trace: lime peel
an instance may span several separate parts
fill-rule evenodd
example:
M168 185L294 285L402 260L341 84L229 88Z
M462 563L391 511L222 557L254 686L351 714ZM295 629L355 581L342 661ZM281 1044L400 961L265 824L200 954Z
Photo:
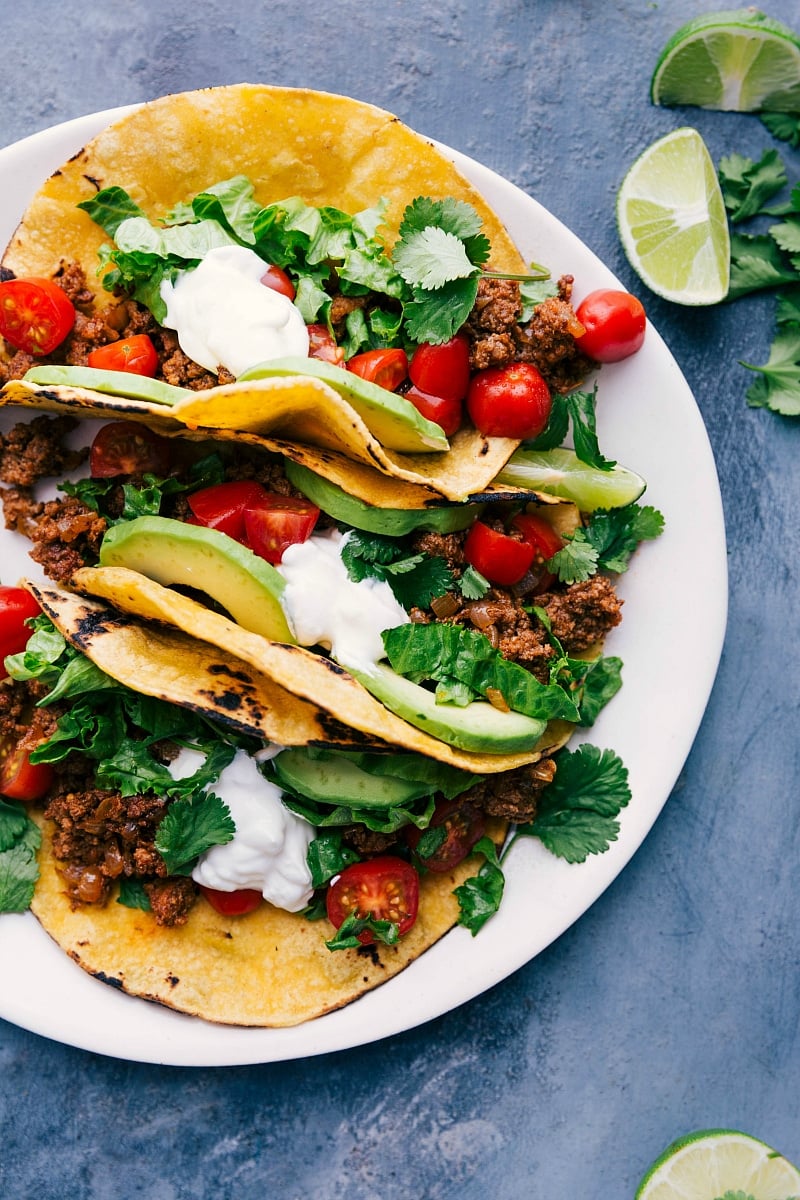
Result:
M634 472L618 464L611 471L603 471L583 463L571 449L559 448L547 451L517 450L497 477L496 482L502 485L527 488L574 502L582 512L622 507L639 499L646 487L646 481Z
M785 1158L765 1143L747 1134L727 1129L697 1130L673 1142L651 1165L638 1187L635 1200L719 1200L727 1195L741 1193L756 1200L796 1200L800 1195L800 1172Z

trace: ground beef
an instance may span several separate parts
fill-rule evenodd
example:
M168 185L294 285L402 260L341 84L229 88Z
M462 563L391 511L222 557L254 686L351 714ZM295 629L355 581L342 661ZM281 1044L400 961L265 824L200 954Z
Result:
M61 583L67 583L76 569L97 561L101 540L107 528L106 520L76 498L71 497L45 502L36 502L28 489L12 487L0 490L4 512L6 528L22 534L32 542L31 558L42 566L47 576Z
M180 926L186 923L190 911L197 897L197 889L191 877L172 877L145 883L144 889L150 901L153 916L157 924L170 927Z
M345 843L364 855L372 855L381 854L397 842L397 834L382 833L370 830L366 826L357 824L343 828L342 832Z
M478 809L488 815L502 818L517 823L527 823L535 817L540 793L554 779L557 764L549 757L538 762L496 775L489 776L465 792L460 799L465 804Z
M42 414L29 422L17 423L7 434L0 434L0 481L28 488L43 478L58 477L75 468L86 459L86 450L71 451L64 446L64 438L78 424L74 419L66 416L50 417Z
M62 263L53 278L74 305L78 308L90 308L94 302L93 292L87 287L85 272L79 264L74 262L68 263Z
M466 531L444 534L433 531L422 531L413 535L411 545L413 554L422 554L432 557L442 557L451 569L461 571L465 565L463 546L466 539Z
M580 653L589 649L604 638L621 620L622 601L618 598L611 580L601 575L594 575L588 580L572 584L562 593L551 593L540 598L540 604L546 611L551 621L553 634L570 654Z

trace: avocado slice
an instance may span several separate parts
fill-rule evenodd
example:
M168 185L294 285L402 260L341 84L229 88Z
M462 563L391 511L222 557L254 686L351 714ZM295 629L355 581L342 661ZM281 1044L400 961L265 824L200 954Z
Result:
M124 567L137 572L165 586L184 585L205 593L221 604L238 624L271 640L296 644L279 601L286 582L273 566L225 534L212 529L158 516L146 516L113 526L104 536L100 551L100 565Z
M474 701L463 707L436 703L434 693L395 672L387 664L379 663L368 672L349 670L378 699L397 715L416 727L446 743L468 751L499 753L512 753L531 749L546 730L547 723L514 711L504 712L485 701Z
M348 370L314 358L286 357L256 364L238 377L237 382L241 382L295 375L317 378L326 383L352 405L377 440L388 449L408 453L427 453L448 451L449 442L441 427L421 416L413 404L399 395L361 378Z
M284 470L290 482L324 512L337 521L355 528L388 536L399 537L418 529L434 530L443 534L466 529L484 509L482 504L453 504L427 509L404 509L378 508L348 494L337 485L293 460L284 459Z
M33 367L25 375L22 381L44 386L69 386L89 389L105 394L171 406L194 393L190 390L173 386L165 382L129 372L113 371L90 367L53 365Z
M316 750L312 755L302 748L285 749L271 761L278 785L309 799L331 805L346 805L356 808L386 809L411 802L430 792L430 788L414 779L406 779L395 776L373 774L362 768L353 757Z

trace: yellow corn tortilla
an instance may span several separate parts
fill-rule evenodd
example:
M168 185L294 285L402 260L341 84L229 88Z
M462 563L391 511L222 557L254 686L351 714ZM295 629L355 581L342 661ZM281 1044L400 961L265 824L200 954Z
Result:
M467 201L478 211L491 244L493 269L519 272L525 266L504 225L480 195L444 154L385 110L341 96L309 90L241 84L167 96L145 105L101 132L44 184L29 206L4 255L2 265L20 275L52 275L63 261L81 262L101 308L112 301L96 279L97 251L109 238L77 204L108 185L122 186L147 215L154 219L214 183L241 173L250 179L261 204L299 194L308 204L336 206L351 214L372 206L382 197L388 201L386 223L391 244L406 206L419 195ZM430 488L449 499L461 499L489 484L519 444L512 439L485 438L472 428L458 432L446 453L404 454L386 449L377 442L349 404L328 387L289 377L195 393L172 417L179 425L209 431L228 428L336 451L391 478ZM148 420L154 406L131 401L109 406L108 398L84 389L43 388L13 383L0 396L3 401L50 408L63 390L65 403ZM295 412L281 388L286 383L294 397ZM282 399L287 402L277 418L274 411Z

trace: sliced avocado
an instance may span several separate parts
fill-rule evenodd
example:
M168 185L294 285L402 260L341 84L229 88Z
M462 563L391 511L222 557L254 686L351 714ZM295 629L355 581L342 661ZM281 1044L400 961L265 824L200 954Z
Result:
M324 381L352 405L377 440L386 448L407 453L426 453L448 451L449 443L441 427L421 416L413 404L396 393L389 391L342 368L315 358L286 357L257 364L238 377L239 382L294 375L310 376Z
M385 809L409 803L429 793L430 789L418 780L401 778L389 775L375 775L361 768L352 757L324 751L310 753L301 747L282 751L271 761L278 785L311 800L332 805L347 805L351 807Z
M284 467L288 480L319 508L337 521L361 530L390 536L399 537L418 529L427 529L447 533L465 529L481 514L483 504L453 504L427 509L402 509L378 508L348 494L337 485L294 461L285 458Z
M225 534L215 530L159 516L147 516L113 526L105 535L100 550L100 565L130 568L165 586L183 585L205 593L220 604L240 626L274 641L295 643L279 600L286 583L273 566Z
M387 664L379 663L368 672L349 670L363 685L390 710L416 727L449 744L464 750L488 753L510 753L529 750L534 746L546 729L546 723L513 711L503 712L485 701L475 701L463 707L437 703L433 693L393 671Z
M44 386L66 386L84 388L116 396L171 406L193 393L188 389L180 388L158 380L128 372L120 372L88 367L56 365L33 367L25 375L22 381Z

